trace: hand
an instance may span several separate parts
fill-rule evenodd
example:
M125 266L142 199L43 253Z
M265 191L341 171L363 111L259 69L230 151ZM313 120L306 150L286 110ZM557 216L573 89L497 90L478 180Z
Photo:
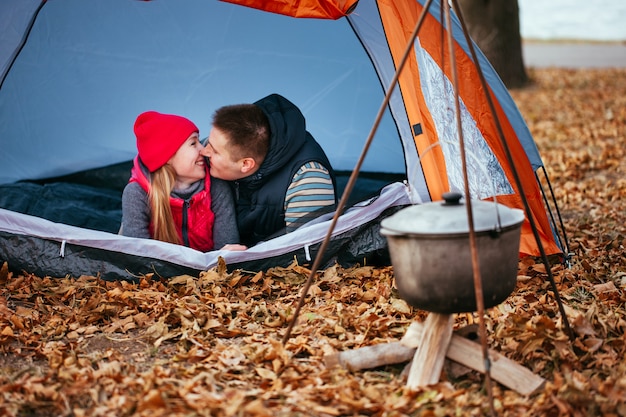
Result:
M247 246L239 244L225 244L220 250L239 251L243 251L247 249Z

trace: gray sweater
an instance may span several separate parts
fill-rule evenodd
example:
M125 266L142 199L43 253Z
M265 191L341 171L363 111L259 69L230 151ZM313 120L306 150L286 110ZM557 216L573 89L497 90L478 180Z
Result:
M214 247L217 251L226 244L235 244L240 243L236 220L234 202L231 189L227 182L211 177L211 207L215 217L213 232ZM120 233L125 236L143 238L149 238L150 210L147 194L138 182L131 182L125 186L122 196L122 220ZM173 194L177 197L187 199L202 188L186 190ZM201 187L204 183L204 179L196 183Z

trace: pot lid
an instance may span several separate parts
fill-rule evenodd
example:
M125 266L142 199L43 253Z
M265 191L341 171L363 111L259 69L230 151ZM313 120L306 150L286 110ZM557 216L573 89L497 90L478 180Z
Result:
M466 203L461 200L462 195L456 191L443 194L444 201L440 201L410 206L399 211L381 222L382 231L403 234L435 235L442 234L456 234L469 233L469 228ZM521 224L525 217L522 210L510 208L502 204L493 201L471 200L474 232L481 232L502 229Z

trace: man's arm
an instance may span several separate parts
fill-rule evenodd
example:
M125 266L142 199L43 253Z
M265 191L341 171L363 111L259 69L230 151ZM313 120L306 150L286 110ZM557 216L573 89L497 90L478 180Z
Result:
M316 162L308 162L301 167L295 174L286 194L285 203L285 215L286 231L291 232L309 221L323 214L331 211L335 209L335 195L332 180L330 175L328 169L321 164Z

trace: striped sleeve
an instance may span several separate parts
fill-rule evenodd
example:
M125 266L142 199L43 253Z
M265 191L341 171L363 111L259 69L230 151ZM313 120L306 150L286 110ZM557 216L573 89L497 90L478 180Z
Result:
M332 180L328 170L322 164L315 162L308 162L299 169L294 176L292 182L287 191L285 201L285 220L287 232L291 232L307 222L317 217L322 214L335 210L335 195Z

